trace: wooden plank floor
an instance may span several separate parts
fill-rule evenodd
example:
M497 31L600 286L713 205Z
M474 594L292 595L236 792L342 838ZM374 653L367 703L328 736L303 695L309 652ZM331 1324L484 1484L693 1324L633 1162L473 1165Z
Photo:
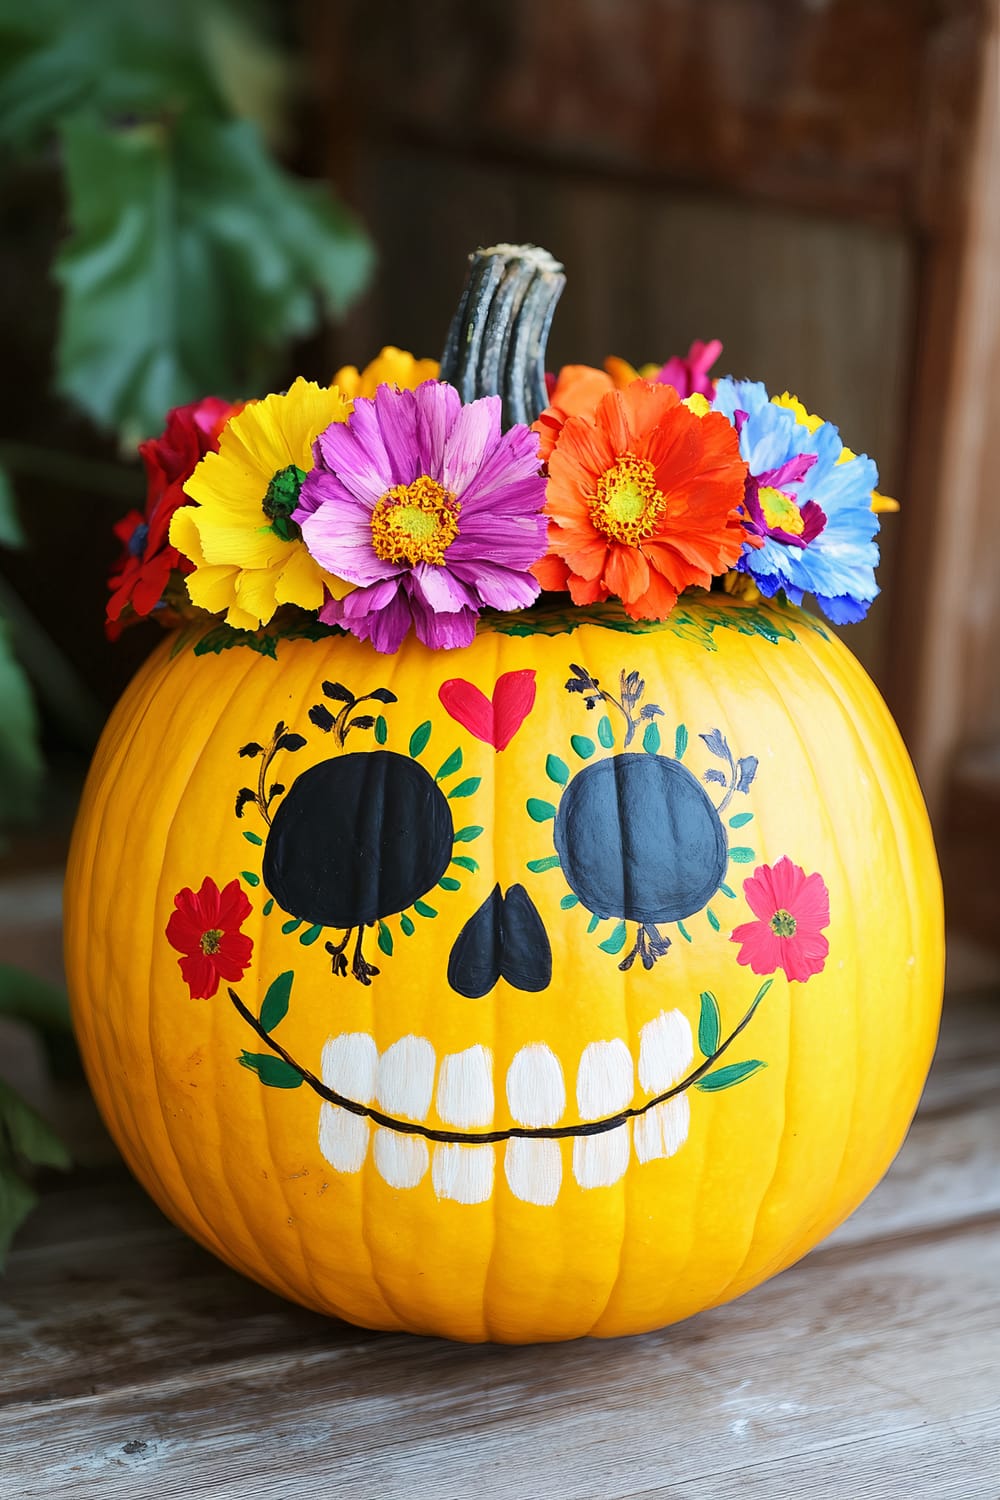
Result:
M800 1264L740 1301L665 1331L636 1339L528 1348L469 1347L355 1330L287 1305L223 1267L166 1222L96 1137L85 1102L65 1100L86 1165L46 1180L42 1206L19 1237L0 1288L0 1495L3 1500L134 1500L138 1497L254 1500L346 1495L363 1500L488 1500L494 1498L740 1500L999 1500L1000 1482L1000 997L993 989L949 996L937 1061L910 1137L884 1183L841 1230Z

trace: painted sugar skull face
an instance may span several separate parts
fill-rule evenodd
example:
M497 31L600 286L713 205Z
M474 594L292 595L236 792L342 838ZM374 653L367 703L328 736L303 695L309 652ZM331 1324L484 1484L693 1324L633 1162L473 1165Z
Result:
M502 1189L535 1206L557 1203L567 1165L581 1190L614 1184L630 1168L673 1157L688 1137L691 1091L711 1093L742 1084L767 1064L739 1041L779 970L799 981L823 968L829 912L824 882L786 858L757 868L738 892L737 868L756 859L748 842L759 761L711 723L688 726L671 716L666 686L650 683L628 657L628 638L612 675L563 643L556 672L524 666L481 680L434 677L433 696L360 681L320 680L301 722L281 722L237 751L254 774L232 788L238 832L261 861L235 880L179 891L167 932L193 996L224 990L247 1029L241 1062L266 1088L310 1089L319 1097L318 1149L333 1171L349 1178L371 1158L383 1181L403 1192L429 1181L437 1197L472 1205ZM694 1007L678 1003L672 967L689 974L700 946L709 943L732 972L727 996L701 984ZM326 1031L318 1053L303 1054L288 1016L306 1013ZM253 910L266 935L267 964L243 929ZM753 919L734 925L726 913L746 904Z

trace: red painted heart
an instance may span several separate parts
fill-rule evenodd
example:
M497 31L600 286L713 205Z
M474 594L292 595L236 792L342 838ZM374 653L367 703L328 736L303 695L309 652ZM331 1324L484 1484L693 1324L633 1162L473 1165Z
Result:
M506 748L534 706L536 694L535 669L524 669L504 673L497 679L492 698L488 699L480 689L465 679L450 679L439 687L439 697L448 714L480 740L493 746L499 752Z

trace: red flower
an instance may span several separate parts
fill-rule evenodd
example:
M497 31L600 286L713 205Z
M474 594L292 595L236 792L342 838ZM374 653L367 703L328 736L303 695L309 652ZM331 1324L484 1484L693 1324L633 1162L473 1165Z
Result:
M784 969L788 979L803 982L823 970L830 945L821 931L830 923L829 894L822 876L817 873L806 876L802 868L784 856L772 867L763 865L744 881L744 896L758 920L737 926L730 939L742 945L737 962L748 965L759 975L772 974L779 968Z
M631 618L664 620L682 591L693 584L708 588L714 575L725 573L738 560L747 537L740 510L748 470L739 452L737 433L721 413L705 410L702 416L683 404L673 386L636 380L624 389L607 392L588 410L602 373L584 371L565 386L563 404L549 409L535 424L548 451L549 476L545 512L549 518L548 555L532 569L545 590L568 589L576 605L583 605L618 596Z
M220 981L237 982L250 964L253 947L252 939L238 930L252 911L251 903L236 878L221 891L210 877L206 877L197 893L187 887L175 895L175 910L171 915L166 928L167 939L183 956L177 961L192 998L211 998L217 991Z
M149 615L160 602L173 571L190 572L192 565L168 541L169 524L178 506L192 503L182 488L200 460L208 451L217 451L219 435L227 420L242 407L212 396L169 411L164 434L138 445L148 474L145 513L134 510L117 522L113 529L124 549L110 576L106 632L114 640L129 621Z

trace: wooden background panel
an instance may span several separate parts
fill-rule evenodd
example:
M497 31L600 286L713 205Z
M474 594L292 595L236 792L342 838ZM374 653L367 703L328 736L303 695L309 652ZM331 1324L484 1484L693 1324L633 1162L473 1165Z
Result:
M375 285L338 340L338 354L355 363L389 341L423 354L438 354L461 286L467 254L476 245L505 239L538 241L565 261L569 279L552 328L550 365L580 360L599 364L611 352L641 363L685 351L693 338L721 337L725 346L719 371L763 379L774 392L791 388L814 410L837 422L851 447L875 456L888 492L898 491L904 465L903 413L910 366L914 254L899 230L884 230L822 216L673 191L653 192L633 184L448 158L418 150L369 147L357 165L361 204L382 251ZM883 601L844 637L877 679L883 675L889 612ZM889 516L883 526L882 588L891 593L897 521Z

